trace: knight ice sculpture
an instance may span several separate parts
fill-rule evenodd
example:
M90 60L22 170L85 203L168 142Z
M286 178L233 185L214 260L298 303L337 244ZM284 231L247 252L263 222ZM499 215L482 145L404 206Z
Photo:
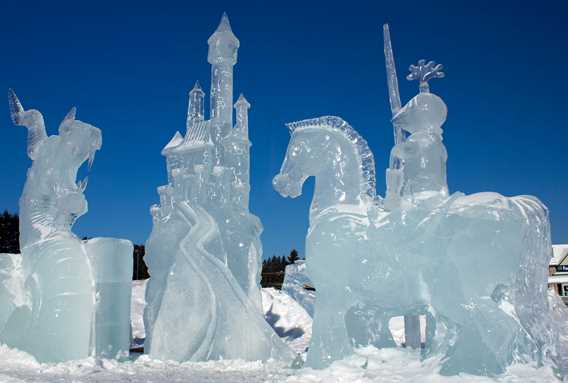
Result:
M272 357L291 358L290 352L264 320L260 307L261 224L258 218L249 212L249 166L248 111L250 105L242 94L235 103L236 123L233 127L233 67L236 63L239 41L232 32L228 17L224 14L217 29L208 40L209 48L208 61L212 66L211 77L210 120L204 120L204 94L198 82L190 92L186 132L183 137L178 131L162 151L167 163L168 185L158 187L160 206L152 206L153 230L147 242L147 261L151 275L146 294L146 307L144 317L147 335L145 348L152 357L179 361L240 358L251 360L264 360Z
M90 355L113 357L128 353L130 321L130 290L132 267L132 242L104 237L83 241L70 231L76 219L87 212L87 202L83 193L87 185L86 179L76 184L77 170L87 159L90 167L102 143L101 131L93 126L75 119L75 107L70 111L59 126L59 135L47 136L42 115L38 110L25 110L14 93L10 90L9 99L13 123L28 128L27 152L33 163L28 171L23 193L20 199L20 246L22 254L0 254L0 342L28 352L42 362L56 362L84 358Z
M496 193L449 194L446 179L446 150L442 142L442 128L448 110L441 98L430 92L428 84L429 79L443 77L442 68L433 62L419 61L407 78L419 81L420 92L401 108L390 40L385 42L389 90L395 133L395 141L387 174L387 195L384 201L375 194L375 172L373 156L365 140L345 121L337 117L323 117L289 124L291 138L280 173L273 179L274 187L283 196L298 197L304 182L310 176L315 176L315 189L310 212L310 226L306 241L307 271L317 291L313 335L307 358L308 365L320 368L350 353L354 344L388 345L387 322L391 316L428 314L429 322L425 356L443 356L442 374L469 373L487 375L499 374L513 362L551 361L562 370L566 370L564 332L559 321L553 321L547 297L547 267L551 254L549 223L547 209L536 198L528 196L506 197Z

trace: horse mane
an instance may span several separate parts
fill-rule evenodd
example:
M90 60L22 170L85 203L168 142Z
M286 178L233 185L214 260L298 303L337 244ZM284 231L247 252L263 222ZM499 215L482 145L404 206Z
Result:
M373 154L368 145L367 141L351 126L347 122L341 118L336 116L323 116L321 117L303 120L286 124L291 133L304 128L319 128L338 131L342 133L354 146L359 159L362 177L361 185L361 191L373 200L376 200L376 184L375 163Z

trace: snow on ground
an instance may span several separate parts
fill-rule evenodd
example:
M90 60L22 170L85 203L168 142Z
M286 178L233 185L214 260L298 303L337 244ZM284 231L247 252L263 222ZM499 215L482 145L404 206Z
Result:
M281 290L277 290L273 288L262 288L262 304L265 317L268 322L280 337L284 339L295 352L300 353L305 352L310 342L312 331L312 319L301 305Z
M141 383L231 383L279 382L290 383L365 383L376 382L393 383L397 382L426 383L537 383L558 382L550 368L537 368L526 365L512 366L505 375L495 379L465 375L444 378L437 373L440 365L438 360L420 361L417 352L401 348L380 350L370 347L357 350L355 355L336 362L325 370L314 370L307 368L296 370L275 362L218 361L177 363L152 360L145 355L131 361L97 360L90 358L83 360L57 364L39 364L30 355L0 345L0 383L96 383L126 382ZM311 334L311 317L300 305L283 292L273 289L262 289L263 307L267 320L292 348L299 352L307 347ZM133 285L132 308L132 330L134 337L143 338L144 334L142 315L144 303L145 281L135 281ZM400 338L403 334L400 319L391 323L391 331Z
M145 293L147 280L140 280L136 281L133 281L132 287L131 310L131 315L132 337L135 339L141 339L141 340L145 338L145 333L143 319L143 314L145 303Z
M39 364L29 355L0 346L0 382L5 383L96 383L132 382L157 383L219 383L242 382L253 383L257 382L276 383L369 383L373 382L392 383L406 382L415 383L544 383L558 382L549 368L535 368L531 366L521 365L511 367L507 373L498 379L465 375L450 377L444 377L437 374L439 366L438 360L420 361L417 353L404 349L394 349L378 350L371 347L357 350L356 355L334 363L331 367L323 370L304 369L294 370L273 362L266 363L237 361L222 361L191 363L159 362L143 356L134 361L126 362L85 360L58 364Z

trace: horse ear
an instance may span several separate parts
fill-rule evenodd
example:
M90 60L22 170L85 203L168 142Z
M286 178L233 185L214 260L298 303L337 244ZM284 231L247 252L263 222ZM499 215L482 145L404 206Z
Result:
M76 117L77 110L76 107L72 107L69 111L64 118L64 122L70 121L74 121Z

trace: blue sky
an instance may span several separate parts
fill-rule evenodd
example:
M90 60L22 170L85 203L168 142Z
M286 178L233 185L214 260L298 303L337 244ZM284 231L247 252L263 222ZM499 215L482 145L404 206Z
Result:
M564 1L387 2L355 1L222 2L56 2L5 2L0 17L0 36L3 58L0 62L0 89L15 88L25 106L42 110L52 135L70 106L78 106L78 117L103 129L103 147L94 164L86 192L91 210L74 226L78 235L126 237L139 244L145 241L151 229L150 205L158 200L155 188L166 181L165 163L159 152L177 130L184 130L188 91L198 79L208 92L210 72L206 40L217 25L222 11L228 11L233 30L240 40L239 61L235 69L235 93L243 92L251 103L250 132L252 143L252 211L263 220L265 255L286 254L293 246L302 252L313 183L309 181L302 197L295 200L283 199L271 188L271 179L278 171L290 137L283 123L328 114L342 116L368 140L376 158L379 194L384 194L384 173L393 139L386 86L380 26L389 21L400 78L406 74L406 68L420 58L435 59L445 65L447 78L431 82L432 91L443 97L450 109L443 136L449 153L448 178L451 191L497 191L505 195L534 194L550 208L554 243L568 243L568 108L566 104L568 43L567 6ZM16 210L29 162L25 148L25 128L11 126L7 105L0 115L1 144L0 209ZM417 92L416 84L400 79L403 103Z

